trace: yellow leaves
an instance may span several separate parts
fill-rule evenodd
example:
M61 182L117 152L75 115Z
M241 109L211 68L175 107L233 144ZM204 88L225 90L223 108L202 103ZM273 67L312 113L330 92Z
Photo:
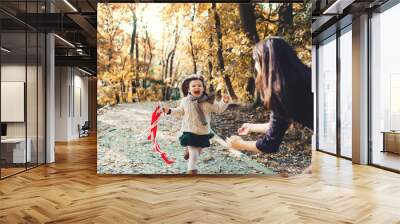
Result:
M113 89L113 88L109 86L105 86L107 87L98 88L97 103L100 105L108 105L106 104L112 105L116 104L115 90L114 92Z
M196 8L198 13L198 15L202 15L207 14L208 9L211 7L211 4L196 4Z
M239 12L237 4L229 4L217 3L217 10L221 20L223 55L225 67L225 71L219 71L217 56L217 37L215 27L214 14L209 14L212 3L163 4L159 15L164 25L156 35L148 23L141 23L154 18L145 18L145 9L147 4L141 3L139 4L99 4L98 17L98 67L100 84L98 89L98 100L100 105L117 103L117 98L122 102L133 102L151 100L162 100L162 89L167 86L176 86L183 76L193 72L192 46L189 41L190 35L193 46L198 71L208 78L209 74L208 62L212 63L213 77L212 82L217 89L225 90L225 82L222 75L229 77L239 99L249 99L246 88L249 77L253 77L252 52L253 44L242 30ZM308 5L302 4L294 4L294 27L293 32L285 37L296 50L299 57L304 63L309 64L311 60L311 53L309 49L311 45L311 37L309 23ZM260 40L277 34L278 25L276 21L279 17L277 10L279 4L265 3L261 5L256 3L255 14L261 18L256 21L256 27ZM174 57L172 77L163 77L165 62L169 52L173 49L175 37L176 21L179 20L178 27L180 37ZM139 44L139 63L136 62L135 51L132 58L129 53L130 49L133 18L133 11L137 17L137 32ZM147 64L149 53L148 47L146 53L147 59L144 59L145 39L145 29L152 45L152 65ZM195 6L196 13L192 23L193 6ZM140 81L140 85L135 84L136 78ZM146 78L146 84L143 88L143 82Z

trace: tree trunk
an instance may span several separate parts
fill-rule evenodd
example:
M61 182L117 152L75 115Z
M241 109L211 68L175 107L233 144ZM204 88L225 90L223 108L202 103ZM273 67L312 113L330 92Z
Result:
M165 40L163 40L162 49L161 58L162 56L161 61L161 80L164 81L164 72L165 68L166 54L166 49L164 45L165 45Z
M279 16L278 23L278 28L277 33L279 36L283 36L287 34L289 34L288 31L288 30L291 26L293 23L293 8L292 3L283 3L280 7L278 11Z
M171 56L170 64L169 69L169 73L168 77L171 78L172 78L173 68L173 63L175 55L175 50L174 50Z
M192 39L193 30L193 26L195 14L196 11L195 4L193 4L193 13L191 19L192 24L191 27L191 32L189 37L189 41L191 50L191 54L193 63L193 73L195 74L197 73L196 56L194 46Z
M151 45L150 40L148 40L149 50L149 56L148 67L147 71L149 72L151 65L153 57L153 55Z
M174 59L177 46L177 45L179 41L180 35L179 37L178 22L177 20L176 25L174 32L175 36L174 42L174 46L171 52L170 51L171 56L169 62L169 70L165 71L167 72L167 77L170 78L169 82L171 82L167 85L166 92L166 100L169 100L170 98L170 85L172 84L173 66Z
M170 93L170 87L171 86L167 85L164 90L164 99L162 100L166 101L169 100L170 96L169 91Z
M170 84L174 83L175 80L178 75L179 71L180 62L178 59L178 62L177 62L174 74L172 78L172 83Z
M252 99L254 99L255 89L256 91L255 81L253 77L250 77L247 82L246 89L246 90L250 95Z
M213 69L212 56L213 58L212 52L213 38L212 33L210 33L209 42L209 46L208 63L208 68L209 76L208 80L209 86L209 93L213 93L214 92L214 88L212 83L213 77Z
M133 80L131 82L131 90L132 96L135 92L136 94L136 82L137 81Z
M162 72L162 80L165 81L166 77L166 71L168 66L169 56L168 54L164 61L163 63L164 63L163 69Z
M250 3L243 3L239 4L239 9L241 22L242 28L246 35L251 41L253 45L259 42L259 36L257 32L256 25L256 20L254 12L254 6Z
M239 4L239 9L241 21L242 28L244 32L251 42L253 46L254 45L259 42L259 36L257 32L256 25L256 19L254 11L254 6L250 3L241 3L243 4ZM261 106L261 100L259 96L260 95L258 91L255 87L255 83L256 75L257 75L254 69L254 61L252 58L252 67L252 71L253 77L249 78L247 87L246 89L251 96L253 97L254 101L252 106L255 107ZM254 95L256 95L255 99L254 97Z
M149 51L149 59L147 69L147 73L149 73L150 68L153 56L152 52L152 48L150 38L148 35L147 31L146 30L147 43Z
M130 54L130 58L131 66L133 63L135 49L135 46L137 46L137 42L136 38L137 34L137 18L134 10L132 7L131 12L132 10L133 20L133 28L131 36L131 44L129 54ZM134 71L133 67L134 68L132 65L132 69L135 76L135 80L132 80L131 83L132 86L131 89L132 94L136 93L136 88L138 85L138 74L136 68ZM137 65L137 62L136 63Z
M130 54L130 58L133 59L134 53L135 41L136 33L137 23L137 19L135 14L132 10L133 16L133 30L131 36L131 41Z
M168 72L169 64L173 51L170 51L168 54L167 59L165 63L166 64L164 74L163 73L164 81L167 77L168 79Z
M143 80L143 88L145 88L145 85L147 81L147 76L149 75L150 65L151 67L152 57L153 57L152 52L150 38L146 29L146 34L145 45L147 45L149 58L145 71L145 76Z
M210 34L209 41L209 46L208 63L209 79L210 82L213 78L213 68L212 57L213 57L212 53L212 49L213 39L212 34Z
M164 80L164 73L165 65L165 61L164 57L161 61L162 68L161 69L161 78L163 82Z
M222 53L222 48L223 50L222 43L222 35L220 19L219 15L216 8L216 3L212 3L212 8L214 13L215 25L216 32L217 36L217 42L218 46L217 55L218 63L220 70L225 82L227 90L230 96L233 100L237 100L237 97L232 86L232 84L230 78L224 74L224 61Z
M171 56L169 68L169 73L168 77L169 79L169 83L167 84L166 95L166 100L169 100L170 98L170 86L172 83L173 66L173 64L175 53L175 49L174 49Z
M174 46L172 52L172 54L170 62L169 73L169 77L172 77L173 65L173 63L174 59L177 46L177 45L179 41L179 31L178 22L177 20L176 25L174 32L175 33Z
M165 62L165 66L162 77L163 75L164 86L162 90L163 94L163 99L164 101L167 100L167 97L169 89L166 82L165 81L168 77L168 71L170 59L172 55L172 51L170 51L167 56L167 58Z
M138 87L140 83L139 76L139 50L138 37L136 36L135 50L136 66L135 64L136 78L136 83Z
M147 43L146 39L143 39L143 44L144 42L143 47L143 58L142 59L143 63L146 63L147 53L147 46L146 41Z
M126 102L125 96L125 92L124 89L125 91L125 86L124 81L122 78L120 81L120 87L121 101L122 103Z
M143 75L142 86L144 88L146 87L145 82L146 84L147 70L148 69L146 69ZM145 60L147 55L145 54L147 54L147 50L145 46L144 49L144 58L143 65L146 66L145 68L147 68L146 64L145 65L146 61Z
M119 104L120 102L120 97L118 93L119 92L115 92L116 97L115 95L116 99L116 104Z
M193 65L193 73L196 74L197 72L196 59L194 51L194 48L192 40L192 35L190 35L189 40L190 45L191 49L191 53Z

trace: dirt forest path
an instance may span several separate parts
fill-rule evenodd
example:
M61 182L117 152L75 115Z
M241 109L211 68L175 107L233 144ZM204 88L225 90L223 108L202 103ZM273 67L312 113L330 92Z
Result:
M144 102L142 103L120 104L115 106L102 108L98 110L98 162L97 171L101 174L182 174L186 172L187 167L187 163L183 158L183 148L179 143L178 139L181 122L179 118L171 116L162 116L158 124L158 128L157 139L162 150L166 152L169 157L175 158L175 162L170 165L165 165L158 153L154 152L151 147L151 143L147 139L147 133L143 132L149 127L151 114L154 109L158 104L157 102ZM202 174L273 174L272 170L243 154L240 158L235 157L225 148L216 142L214 137L211 147L204 149L198 161L199 173ZM177 102L168 102L168 106L175 106Z

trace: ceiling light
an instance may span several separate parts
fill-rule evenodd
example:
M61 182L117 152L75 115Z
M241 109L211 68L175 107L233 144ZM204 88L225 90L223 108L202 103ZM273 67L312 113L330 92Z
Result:
M68 0L64 0L64 1L73 11L78 12L78 11Z
M2 52L3 51L7 53L10 53L12 51L6 48L2 47L0 48Z
M335 15L342 14L344 9L346 8L354 2L356 0L337 0L325 10L324 11L322 14L327 15L331 14Z
M53 35L68 45L74 48L75 48L75 45L74 45L65 39L60 36L56 34Z
M4 47L1 47L1 50L7 53L10 53L12 51Z
M91 73L82 69L78 67L78 71L79 70L84 73L88 75L93 75Z

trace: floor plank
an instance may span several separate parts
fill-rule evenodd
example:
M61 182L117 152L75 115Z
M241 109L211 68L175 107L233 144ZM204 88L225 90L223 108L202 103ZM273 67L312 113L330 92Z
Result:
M313 173L286 178L275 176L198 176L194 177L166 176L96 175L96 137L92 136L73 142L56 144L56 163L39 167L0 181L0 223L180 223L400 223L400 175L369 166L354 165L349 161L318 152L313 152Z

